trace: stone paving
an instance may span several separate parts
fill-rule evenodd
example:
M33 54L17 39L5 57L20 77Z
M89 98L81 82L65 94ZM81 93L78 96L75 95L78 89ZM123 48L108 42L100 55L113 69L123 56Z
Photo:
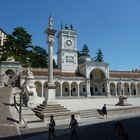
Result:
M140 112L131 113L125 114L116 115L116 114L108 116L107 120L102 118L103 117L97 117L85 119L85 121L83 118L82 122L79 122L80 128L79 135L79 139L82 140L93 140L91 139L97 140L95 139L102 140L110 140L110 133L114 126L114 121L118 120L119 119L124 119L129 118L128 121L123 121L127 128L130 134L130 139L135 140L140 140L139 132L140 128L140 124L135 122L139 121L138 122L140 121L139 116L140 116ZM18 119L18 114L14 107L11 106L13 105L8 103L10 103L10 96L12 91L12 96L17 90L18 89L11 90L11 88L7 87L5 88L1 88L0 91L0 114L1 112L0 119L0 138L3 138L4 140L11 139L18 140L21 138L24 140L36 140L40 139L43 140L47 140L48 136L47 129L48 131L47 126L44 130L44 133L38 133L40 132L35 133L31 132L27 134L26 133L21 136L20 137L19 132L16 126L17 126L13 121L12 117L13 115L16 122ZM70 138L70 130L68 129L68 125L64 125L66 126L56 126L56 130L57 140L66 140ZM140 106L140 99L134 98L130 98L130 102L131 101L135 102L135 106ZM94 101L93 105L96 104L96 106L101 103L98 102L102 102L103 98L97 99L97 103L95 99L89 99L91 104L93 100ZM112 97L107 99L107 103L109 103L112 101ZM136 132L133 131L131 126L133 126L135 131ZM139 118L131 119L137 116ZM81 99L87 102L86 99ZM116 101L114 103L117 102L117 99L113 99ZM101 105L97 107L100 109ZM75 99L75 102L79 100ZM134 135L136 135L136 138L134 138ZM72 101L68 100L66 100L70 102ZM111 103L111 107L112 105L113 103ZM9 108L10 106L10 110L9 112ZM79 101L80 102L81 98Z
M122 122L125 128L129 135L129 140L140 140L140 132L139 134L140 127L139 123L140 121L139 112L138 114L134 114L129 116L129 114L117 116L110 116L110 117L106 119L96 118L92 118L88 120L87 121L85 124L80 124L79 131L78 130L79 140L113 140L115 139L111 139L111 134L115 125L116 121L118 121L118 120ZM59 140L70 140L70 130L67 125L67 127L63 128L56 127L56 131L55 133L57 137L54 139ZM44 140L48 140L48 135L47 131L43 133L33 133L26 135L24 135L22 136L23 140L37 140L39 139Z
M18 130L14 122L9 109L9 106L13 105L8 103L10 103L11 92L11 88L7 87L3 87L5 88L0 88L0 138L2 138L6 140L8 139L19 140L20 138Z

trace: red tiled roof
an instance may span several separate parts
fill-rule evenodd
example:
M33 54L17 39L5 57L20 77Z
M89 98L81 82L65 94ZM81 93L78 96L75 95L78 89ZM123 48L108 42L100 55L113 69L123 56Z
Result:
M111 71L109 72L110 78L140 78L140 72L124 71Z
M67 72L61 72L60 70L56 69L54 69L53 74L56 76L70 77L82 77L80 76L84 77L83 76L77 73ZM35 68L31 68L31 72L32 71L34 76L48 76L48 69ZM22 72L23 75L26 75L27 73L27 69L24 69Z
M140 73L139 71L135 72L136 71L132 72L134 71L112 71L110 70L109 72L110 78L140 78ZM58 69L54 69L53 74L56 76L71 77L85 77L79 73L65 72L60 72L62 71ZM32 71L34 76L48 76L48 69L38 68L31 68L31 72ZM26 75L27 73L27 69L25 68L22 72L23 75Z

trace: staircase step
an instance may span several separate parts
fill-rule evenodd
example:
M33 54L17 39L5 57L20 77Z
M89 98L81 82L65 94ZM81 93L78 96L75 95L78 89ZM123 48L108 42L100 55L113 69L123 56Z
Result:
M22 110L22 115L24 116L31 115L35 115L35 113L31 110Z
M48 108L46 109L40 110L42 109L36 108L32 110L35 112L38 111L45 112L43 113L47 112L45 113L49 112L47 113L52 112L58 112L71 111L66 109L67 108L61 109L58 108L57 110L57 108L53 109Z
M49 106L45 107L41 107L39 106L35 108L40 110L51 109L49 110L58 109L67 109L63 107L61 107L63 106L59 107L54 106L56 107L47 107Z

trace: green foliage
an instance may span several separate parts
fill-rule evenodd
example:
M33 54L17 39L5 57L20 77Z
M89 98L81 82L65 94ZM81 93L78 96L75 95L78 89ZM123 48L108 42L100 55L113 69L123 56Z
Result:
M89 49L85 43L81 51L80 52L81 56L89 56Z
M39 46L35 46L35 48L34 46L30 52L29 59L30 57L29 61L31 66L34 67L44 67L42 68L47 67L48 67L48 55L47 51Z
M103 58L103 54L101 50L102 49L98 49L97 53L96 54L95 61L99 62L103 62L104 61Z
M53 67L54 69L58 68L58 66L53 58Z
M80 56L82 56L81 52L77 50L78 59Z
M85 43L81 51L77 51L77 53L78 57L85 56L89 56L90 58L89 52L90 52L88 47Z
M18 61L25 67L27 67L29 65L32 67L47 67L48 65L48 56L47 51L39 46L37 46L33 47L32 42L32 36L22 27L16 27L13 32L7 36L7 40L4 45L3 48L2 58L0 59L5 60L8 58L6 57L12 56L14 57L16 61Z

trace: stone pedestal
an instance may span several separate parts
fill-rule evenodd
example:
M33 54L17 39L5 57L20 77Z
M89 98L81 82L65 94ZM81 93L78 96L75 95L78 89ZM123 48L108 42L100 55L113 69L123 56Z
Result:
M56 98L56 93L55 84L51 83L51 85L49 82L48 87L48 101L51 100L55 100Z
M86 79L86 97L91 97L90 88L90 79Z
M115 105L123 106L128 105L127 100L127 96L119 96L119 102Z

